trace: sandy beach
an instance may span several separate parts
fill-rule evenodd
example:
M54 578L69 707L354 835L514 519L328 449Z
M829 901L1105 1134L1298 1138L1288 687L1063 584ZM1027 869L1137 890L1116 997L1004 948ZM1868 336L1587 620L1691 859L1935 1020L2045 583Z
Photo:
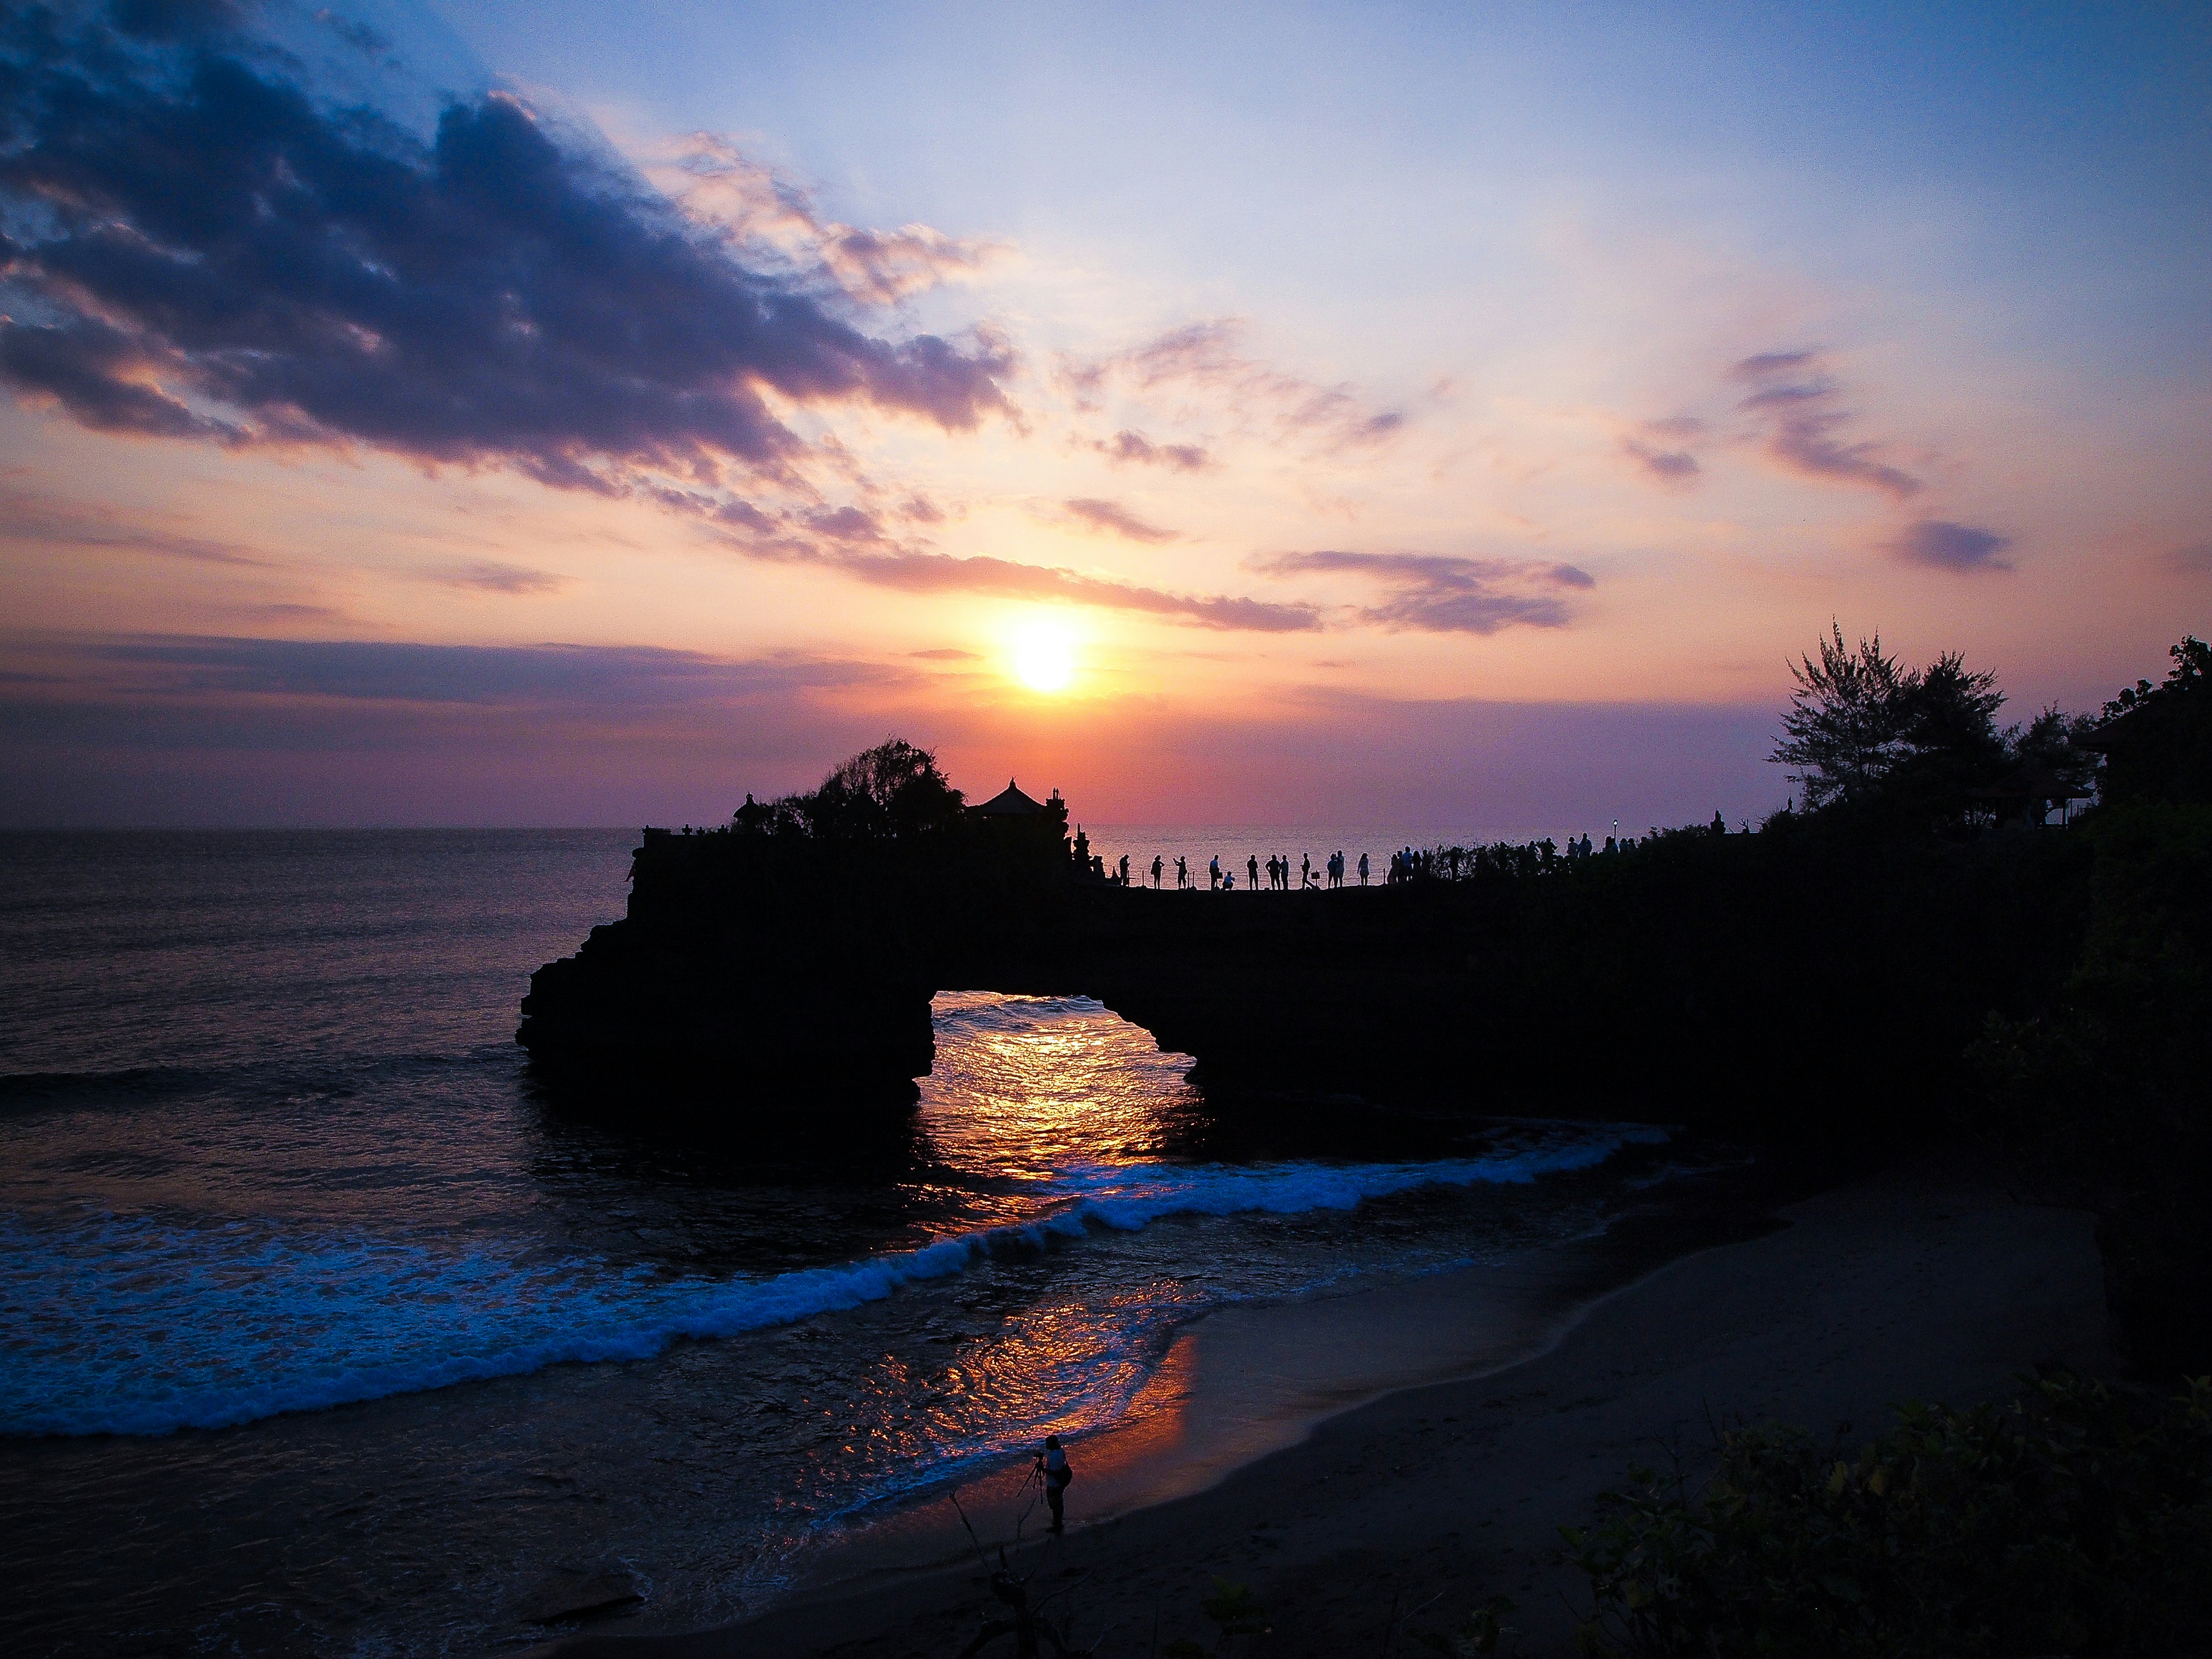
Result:
M1199 1448L1155 1443L1171 1481L1198 1489L1147 1503L1140 1446L1108 1455L1079 1455L1066 1539L1038 1540L1034 1514L1013 1561L1073 1620L1075 1645L1129 1654L1181 1638L1211 1638L1197 1605L1216 1576L1249 1585L1267 1610L1271 1632L1248 1643L1255 1654L1381 1653L1422 1632L1450 1628L1489 1595L1511 1596L1524 1653L1571 1654L1580 1578L1548 1560L1561 1526L1581 1523L1630 1462L1698 1458L1717 1422L1769 1418L1873 1431L1907 1396L1961 1401L2005 1391L2027 1367L2113 1370L2089 1216L2021 1202L1985 1176L1944 1159L1871 1176L1776 1210L1774 1231L1687 1254L1597 1299L1554 1330L1513 1324L1495 1277L1461 1276L1200 1328L1176 1386L1198 1392ZM568 1659L836 1653L859 1659L960 1652L990 1609L986 1580L946 1502L850 1551L842 1574L742 1625L677 1636L624 1636L617 1624L564 1638L543 1651ZM1486 1366L1470 1340L1453 1381L1419 1380L1310 1424L1317 1396L1267 1379L1304 1354L1319 1378L1389 1375L1390 1356L1376 1346L1394 1328L1444 1335L1477 1304L1489 1341L1540 1350L1516 1363ZM1237 1376L1275 1407L1224 1413L1205 1392ZM1008 1532L1005 1492L969 1496L988 1542ZM1402 1361L1413 1371L1443 1363L1450 1344L1430 1341ZM1547 1271L1603 1271L1590 1258Z

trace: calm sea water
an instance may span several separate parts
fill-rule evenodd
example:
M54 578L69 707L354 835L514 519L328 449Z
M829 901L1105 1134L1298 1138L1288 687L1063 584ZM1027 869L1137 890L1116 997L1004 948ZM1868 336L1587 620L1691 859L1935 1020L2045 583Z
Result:
M1080 1433L1126 1413L1180 1325L1228 1304L1293 1298L1501 1256L1589 1230L1670 1155L1649 1133L1525 1119L1261 1127L1219 1122L1146 1034L1091 1002L951 991L938 1000L939 1062L910 1123L822 1155L773 1138L705 1148L641 1137L559 1109L534 1093L511 1036L527 973L623 909L629 831L11 835L0 837L0 1648L10 1652L471 1653L533 1637L519 1611L549 1574L621 1566L648 1595L634 1623L678 1626L732 1618L770 1599L812 1540L1055 1431ZM1274 848L1284 831L1102 830L1100 850ZM1314 852L1391 847L1437 836L1304 832Z

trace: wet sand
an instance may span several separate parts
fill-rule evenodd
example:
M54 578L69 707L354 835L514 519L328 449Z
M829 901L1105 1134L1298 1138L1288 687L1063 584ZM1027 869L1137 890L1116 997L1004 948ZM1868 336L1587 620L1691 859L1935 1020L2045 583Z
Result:
M1571 1654L1579 1577L1547 1561L1562 1525L1579 1524L1631 1462L1698 1455L1716 1420L1778 1417L1816 1426L1881 1425L1890 1401L1912 1396L1961 1401L2002 1392L2033 1364L2112 1370L2090 1217L2018 1202L1973 1173L1925 1163L1780 1206L1770 1232L1729 1214L1705 1224L1732 1237L1639 1274L1638 1268L1698 1239L1634 1234L1365 1294L1216 1315L1185 1335L1127 1429L1077 1446L1067 1536L1042 1540L1016 1472L963 1490L963 1505L988 1545L1023 1533L1012 1559L1058 1614L1073 1613L1074 1645L1135 1656L1182 1636L1212 1640L1196 1607L1216 1576L1249 1584L1268 1611L1271 1633L1241 1644L1255 1656L1381 1651L1422 1632L1448 1629L1489 1595L1511 1595L1527 1654ZM618 1622L551 1644L564 1659L837 1654L856 1659L958 1654L990 1610L987 1582L951 1504L938 1500L827 1545L789 1600L752 1621L685 1635L623 1636Z

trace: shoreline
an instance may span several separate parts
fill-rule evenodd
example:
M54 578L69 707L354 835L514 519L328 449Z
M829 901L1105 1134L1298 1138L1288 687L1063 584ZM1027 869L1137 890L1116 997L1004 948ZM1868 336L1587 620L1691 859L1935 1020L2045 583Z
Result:
M1141 1455L1120 1486L1100 1435L1080 1449L1067 1537L1021 1544L1014 1566L1061 1591L1082 1646L1111 1629L1105 1648L1173 1638L1207 1634L1195 1607L1216 1575L1249 1584L1273 1617L1255 1649L1301 1655L1382 1641L1399 1627L1443 1630L1493 1593L1514 1597L1529 1655L1572 1652L1572 1619L1562 1600L1580 1581L1542 1563L1561 1526L1587 1522L1595 1495L1671 1442L1692 1460L1713 1422L1778 1416L1824 1432L1847 1421L1870 1433L1893 1401L1911 1396L1960 1401L2005 1392L2019 1370L2046 1363L2112 1372L2090 1218L2013 1200L1985 1173L1928 1158L1808 1194L1771 1170L1700 1216L1656 1217L1673 1241L1629 1237L1583 1242L1589 1294L1530 1346L1486 1368L1381 1387L1310 1420L1271 1446L1249 1443L1197 1484L1144 1500ZM842 1567L739 1623L689 1632L625 1632L611 1620L529 1650L544 1659L665 1659L724 1653L812 1655L832 1649L857 1659L958 1650L988 1613L988 1586L949 1504L940 1499L848 1544ZM1235 1371L1296 1322L1304 1328L1290 1348L1370 1340L1425 1302L1433 1317L1451 1316L1454 1273L1424 1281L1200 1322L1177 1345L1214 1338L1212 1357L1194 1353L1182 1386Z
M1497 1261L1464 1264L1393 1283L1271 1303L1216 1309L1178 1330L1154 1373L1115 1424L1066 1437L1083 1489L1069 1501L1076 1528L1105 1524L1209 1491L1265 1458L1302 1443L1330 1419L1406 1390L1492 1374L1547 1353L1598 1304L1685 1255L1774 1230L1777 1171L1749 1163L1684 1177L1596 1234L1539 1246ZM826 1529L775 1597L738 1623L740 1627L799 1607L968 1565L976 1549L1036 1543L1045 1518L1018 1455L1010 1454L994 1470L934 1480Z

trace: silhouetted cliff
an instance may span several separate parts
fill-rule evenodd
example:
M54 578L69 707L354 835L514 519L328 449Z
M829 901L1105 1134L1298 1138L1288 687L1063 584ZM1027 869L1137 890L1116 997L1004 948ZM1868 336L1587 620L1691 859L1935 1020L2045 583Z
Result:
M1711 1125L1768 1135L1871 1131L1967 1086L1965 1052L1992 1012L2015 1018L2050 1002L2079 951L2089 892L2087 845L2063 831L2006 833L1963 846L1922 837L1870 841L1845 825L1786 819L1757 835L1662 836L1615 856L1547 860L1467 880L1298 893L1152 892L1082 879L1050 827L1022 835L988 822L894 843L649 832L635 857L629 915L534 975L519 1038L550 1071L621 1081L651 1074L682 1083L684 1098L734 1116L908 1100L933 1059L928 1000L940 988L1090 994L1197 1060L1196 1079L1221 1103L1338 1095L1510 1113L1567 1113Z

